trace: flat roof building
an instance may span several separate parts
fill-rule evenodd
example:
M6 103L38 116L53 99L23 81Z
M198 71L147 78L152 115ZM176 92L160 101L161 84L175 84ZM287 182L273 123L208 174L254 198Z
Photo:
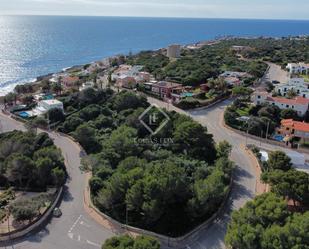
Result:
M167 51L167 57L172 58L178 58L180 57L181 49L181 45L175 44L168 46Z

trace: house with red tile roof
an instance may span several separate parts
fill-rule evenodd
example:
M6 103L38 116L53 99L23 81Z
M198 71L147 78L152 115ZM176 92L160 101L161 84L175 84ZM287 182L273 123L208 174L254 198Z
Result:
M295 121L292 119L285 119L281 121L281 126L278 130L277 128L277 133L286 136L290 138L295 137L297 137L303 139L308 139L309 137L309 123Z
M66 87L72 87L79 81L79 77L75 76L66 76L61 79L62 84Z
M270 105L274 105L280 108L281 109L291 109L295 110L298 114L300 116L304 116L306 113L308 109L309 103L309 99L299 96L296 97L292 99L290 99L282 97L274 97L270 94L266 92L257 92L252 95L252 100L256 105L260 105L266 103Z
M122 75L118 77L116 81L116 86L122 88L126 88L131 89L135 88L137 83L135 78L134 77L125 75Z
M163 99L169 99L172 97L172 93L177 90L182 91L183 87L182 85L177 83L164 81L160 81L152 84L152 88L151 90L153 94L157 95Z

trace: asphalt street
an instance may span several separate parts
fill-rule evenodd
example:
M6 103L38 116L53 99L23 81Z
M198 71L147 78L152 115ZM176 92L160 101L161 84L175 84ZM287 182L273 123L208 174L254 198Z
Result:
M230 104L230 100L225 101L208 109L203 109L185 112L171 105L157 100L153 98L148 98L149 102L171 111L173 110L185 114L189 115L208 129L209 133L213 134L214 138L216 142L226 140L233 146L231 158L235 163L236 167L234 173L234 183L230 197L224 211L212 225L205 230L199 231L197 235L193 235L194 239L189 240L185 243L184 248L191 249L214 249L225 248L224 243L224 236L226 232L227 224L229 221L232 210L236 210L243 206L246 202L255 197L255 187L256 183L255 170L254 166L252 162L241 146L246 142L244 138L229 130L222 126L222 117L225 107Z
M85 212L83 204L83 192L86 184L85 177L80 170L80 148L73 142L67 138L55 133L48 133L54 140L55 144L60 148L67 163L67 169L70 176L66 184L65 194L60 206L63 213L62 218L52 218L49 224L37 234L29 236L20 241L16 241L0 248L31 249L74 249L78 248L87 249L99 248L104 240L114 235L113 233L100 225L95 221ZM254 198L255 194L256 179L254 166L248 155L243 149L245 142L244 137L224 127L222 121L224 109L231 103L231 100L227 100L207 109L202 109L185 112L171 105L153 98L148 98L149 102L167 110L173 110L190 116L195 120L206 126L209 132L213 135L216 142L226 140L233 146L231 158L235 163L236 167L234 174L234 183L230 197L224 211L212 225L206 229L200 231L194 235L194 239L188 239L182 246L182 248L191 249L214 249L225 248L224 243L224 237L226 229L232 210L236 210L243 206L248 200ZM11 119L0 113L0 128L2 132L13 130L24 130L23 125L16 121ZM252 144L256 144L271 150L283 149L277 146L261 143L257 140L252 139L248 139L248 143ZM287 148L282 150L289 151Z
M12 242L4 245L0 245L0 248L29 249L91 249L100 248L104 240L114 235L113 233L100 225L95 221L85 212L83 202L83 197L85 185L86 184L85 177L80 170L80 150L78 146L69 139L54 133L49 133L50 137L54 140L55 145L61 149L66 162L69 178L66 184L63 199L60 205L63 215L59 218L52 218L48 225L42 230L36 234L27 237L21 240ZM0 116L0 126L1 132L16 130L25 130L23 125L16 121L9 118L1 113Z

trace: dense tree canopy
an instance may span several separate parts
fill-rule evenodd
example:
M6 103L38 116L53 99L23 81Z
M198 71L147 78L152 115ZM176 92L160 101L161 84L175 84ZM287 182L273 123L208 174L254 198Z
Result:
M49 120L50 124L52 124L58 122L63 122L65 118L65 116L62 109L56 108L52 108L54 109L49 110L46 115L47 120Z
M287 171L277 170L266 172L262 175L262 180L267 183L271 185L271 191L272 191L284 197L288 197L288 198L299 202L304 205L309 204L309 174L295 170L296 169L292 169Z
M109 239L108 238L102 246L102 249L161 249L159 241L151 237L145 236L139 236L135 238L135 239L127 235L122 236L114 237L113 237Z
M162 55L162 51L149 52L142 52L128 58L127 63L133 64L144 65L146 70L152 73L160 80L166 78L180 82L185 85L194 86L204 83L210 78L216 78L225 70L246 72L257 78L262 77L267 67L265 63L258 61L244 61L239 59L231 49L231 43L223 41L219 43L211 46L206 46L200 49L192 50L187 49L182 51L182 56L177 60L169 60L166 56Z
M308 248L309 215L309 211L303 214L292 214L288 211L286 201L272 193L268 193L257 197L252 201L248 202L245 206L238 211L234 211L232 215L232 220L228 226L228 230L225 239L227 245L234 249L275 249L279 248L286 249L291 249Z
M298 120L299 118L297 111L296 111L292 109L284 109L282 110L281 110L280 114L280 118L283 119L289 119Z
M0 178L3 179L0 183L1 186L13 186L21 188L45 189L49 185L59 185L63 184L65 177L65 171L63 159L61 153L53 144L53 142L46 133L41 133L37 135L30 132L13 131L6 133L0 135ZM53 174L57 168L57 174Z
M291 160L283 151L274 151L269 153L269 158L267 162L267 165L270 170L281 170L286 171L290 169L292 165Z
M236 99L231 106L228 107L225 112L224 115L225 122L230 126L237 129L248 132L250 134L257 136L261 136L265 137L266 135L270 136L274 132L276 127L280 124L280 110L277 106L267 105L263 105L251 106L247 99ZM247 121L242 121L238 119L242 116L251 116Z
M236 96L246 97L251 95L252 94L252 90L250 88L242 86L237 86L238 87L234 87L232 90L233 95Z
M145 98L130 92L123 91L95 104L77 105L70 96L64 107L75 110L58 128L69 133L78 140L89 155L82 160L83 168L92 170L94 176L89 182L94 203L104 212L121 222L167 234L178 235L192 228L213 214L221 203L229 189L230 177L233 165L228 159L231 148L229 144L224 142L215 147L212 135L208 133L206 128L195 122L189 117L167 112L170 119L166 125L155 135L151 135L139 120L140 116L149 105Z
M293 62L309 62L309 55L308 51L309 45L309 38L301 39L292 39L288 38L280 39L269 38L265 39L236 39L228 41L228 44L249 46L253 49L246 50L241 53L248 58L258 59L262 59L266 61L270 61L284 66L288 63Z

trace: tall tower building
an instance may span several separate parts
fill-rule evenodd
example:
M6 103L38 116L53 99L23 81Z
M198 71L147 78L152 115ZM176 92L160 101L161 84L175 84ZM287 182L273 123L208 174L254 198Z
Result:
M167 56L170 58L178 58L180 57L181 47L180 45L174 44L169 46L168 45L167 52Z

